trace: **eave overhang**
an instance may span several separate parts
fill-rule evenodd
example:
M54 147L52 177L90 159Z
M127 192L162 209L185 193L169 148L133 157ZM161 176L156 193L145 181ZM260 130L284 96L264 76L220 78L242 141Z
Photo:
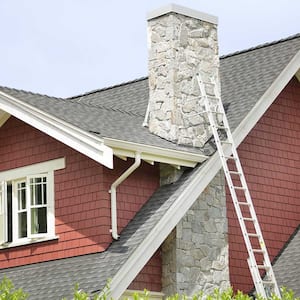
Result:
M139 152L141 155L141 159L147 162L152 164L156 162L164 163L172 165L175 167L185 166L186 167L195 167L199 163L204 162L209 157L202 154L193 153L184 151L176 150L141 144L125 141L109 138L104 138L104 144L114 150L113 151L114 155L122 159L133 158L135 157L135 153Z
M113 168L113 150L104 144L102 139L93 135L57 118L34 107L18 99L0 91L0 124L3 125L9 117L11 115L19 119L41 131L63 143L103 165L109 168Z

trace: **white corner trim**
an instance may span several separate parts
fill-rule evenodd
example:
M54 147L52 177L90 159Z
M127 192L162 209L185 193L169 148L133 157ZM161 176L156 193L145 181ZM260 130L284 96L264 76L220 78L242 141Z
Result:
M42 111L9 95L0 91L0 109L14 116L32 126L78 151L109 168L113 168L113 153L111 149L103 144L103 140L68 123Z
M167 5L162 7L154 10L148 13L147 16L147 20L150 20L164 15L170 13L176 13L208 22L214 24L218 24L218 18L215 16L195 10L182 6L175 4L169 4Z
M233 136L236 146L238 146L248 134L270 106L275 100L280 93L292 78L298 71L300 67L300 50L297 53L287 65L262 96L252 109L248 114L238 126L233 133Z
M0 181L7 181L14 180L16 179L25 177L32 174L38 174L63 169L65 168L65 158L59 158L57 159L51 160L43 162L25 166L0 172Z
M122 157L127 157L134 158L136 152L141 152L141 159L145 161L152 161L164 163L181 166L191 167L195 167L197 163L206 161L208 157L202 154L193 153L177 150L167 149L149 145L141 144L114 139L108 138L104 138L104 144L113 149L114 155Z
M204 163L194 176L190 183L166 213L152 229L139 246L135 250L113 278L111 282L111 290L112 297L118 299L159 247L168 235L211 181L222 166L217 151L211 158ZM241 123L234 132L233 135L236 145L240 144L254 126L259 119L273 102L282 90L299 69L300 65L300 50L284 69L257 103L245 119Z

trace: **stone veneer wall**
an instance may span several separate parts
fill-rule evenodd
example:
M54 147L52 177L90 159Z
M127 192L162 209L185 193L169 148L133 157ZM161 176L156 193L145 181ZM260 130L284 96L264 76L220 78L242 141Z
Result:
M201 290L207 293L211 292L216 287L223 289L228 288L229 284L228 247L227 231L225 181L223 172L219 172L173 231L165 241L161 247L162 255L162 284L163 292L167 295L177 293L184 293L188 296Z
M211 76L215 78L216 82L219 82L219 64L217 34L217 25L213 23L208 22L181 14L170 12L170 13L148 20L149 44L149 104L148 108L149 116L149 130L153 133L173 142L180 144L202 147L211 135L204 113L200 116L199 112L204 110L203 105L199 104L199 98L200 92L196 75L201 72L202 79L206 83L205 87L208 95L214 96L213 86L209 84Z

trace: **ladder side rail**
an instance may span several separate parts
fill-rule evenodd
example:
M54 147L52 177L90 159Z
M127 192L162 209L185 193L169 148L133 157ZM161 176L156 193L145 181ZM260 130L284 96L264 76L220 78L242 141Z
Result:
M244 173L243 168L240 162L238 153L232 135L230 128L218 89L215 84L215 95L219 102L219 109L223 114L223 121L224 127L229 129L227 132L227 137L232 146L232 153L233 157L239 158L235 161L237 170L240 174L240 181L242 185L245 189L245 195L246 201L249 205L249 209L251 218L257 220L256 222L253 222L256 234L258 235L258 239L260 247L261 247L265 265L271 267L266 270L266 274L272 278L274 282L274 294L281 296L280 291L276 281L276 279L271 263L270 259L265 242L263 236L262 232L257 216L252 199ZM251 255L249 255L250 262L254 263L254 259L257 265L255 257L251 247ZM258 267L256 272L259 272Z
M199 84L201 91L201 93L204 98L205 109L210 123L215 140L216 145L218 150L228 185L236 212L238 217L239 224L242 231L244 240L249 257L251 261L251 265L250 272L257 291L260 294L264 297L266 296L265 293L264 287L263 287L259 271L257 267L256 259L254 255L253 251L251 251L252 247L251 242L247 233L246 225L243 219L241 209L238 203L237 195L230 175L228 166L217 130L214 117L210 107L208 98L204 89L204 85L200 80ZM231 145L231 151L233 148Z
M240 174L240 181L242 185L245 189L245 195L246 201L249 205L250 217L258 221L253 222L256 233L258 235L258 239L260 246L263 251L263 256L265 265L271 267L266 270L266 274L271 277L274 282L274 293L279 296L281 295L275 276L267 249L263 236L262 232L253 203L248 186L244 173L243 168L240 162L239 157L235 143L233 139L229 124L226 115L221 99L221 97L218 88L215 83L215 90L214 88L215 95L218 100L219 104L219 109L223 115L223 123L225 128L228 128L227 137L232 146L232 153L233 157L239 158L235 161L237 170ZM255 256L251 247L251 256L249 253L249 258L250 262L255 263L257 265ZM260 274L258 268L256 271Z
M263 251L262 253L264 261L264 264L270 268L266 268L266 273L274 282L274 287L273 287L275 295L280 295L280 291L278 285L277 286L275 275L273 270L268 252L263 236L262 232L254 206L247 182L244 175L243 168L242 167L239 159L237 160L236 161L236 166L239 173L243 174L243 175L240 176L240 180L243 187L245 187L244 194L245 194L246 202L249 203L249 211L252 219L257 220L257 221L253 223L257 237L260 247ZM233 147L233 156L238 155L237 151L235 147ZM252 255L249 255L250 262L254 264L254 260L252 259ZM255 257L254 253L253 252L251 248L251 251ZM255 261L256 263L256 258Z
M237 215L238 219L249 256L248 262L250 270L256 289L256 291L264 297L266 297L266 293L254 253L247 228L242 213L233 183L227 163L227 159L225 156L223 147L218 132L218 127L214 118L205 89L204 85L199 74L197 77L202 96L204 100L205 107L215 140L227 181ZM249 205L249 210L250 214L259 243L263 253L264 263L269 268L266 268L266 272L274 283L274 291L280 298L280 292L278 288L271 264L267 250L265 245L260 227L249 190L234 142L232 136L226 115L217 86L214 82L215 94L218 101L217 111L214 113L222 115L223 127L226 131L228 141L231 146L231 153L229 153L234 159L236 165L237 173L239 173L239 178L245 197L246 201ZM227 152L230 147L227 147L226 150Z

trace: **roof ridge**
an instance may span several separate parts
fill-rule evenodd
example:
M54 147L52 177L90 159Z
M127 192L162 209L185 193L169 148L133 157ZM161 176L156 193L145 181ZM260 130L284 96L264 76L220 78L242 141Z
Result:
M270 46L272 46L281 43L298 38L300 38L300 33L298 33L284 38L270 42L268 42L252 47L242 50L237 51L224 55L220 56L220 59L223 59L237 55L249 52L255 50Z
M28 94L39 96L50 98L62 100L66 100L64 98L60 97L50 96L46 94L43 94L35 92L25 90L21 89L13 88L5 86L0 86L0 89L4 89L3 90L7 89L11 91L22 92ZM4 92L6 91L1 91Z
M85 96L99 92L100 92L111 89L122 86L130 84L141 81L148 79L148 76L144 76L131 80L127 81L117 84L116 84L106 87L98 89L97 89L87 92L77 95L65 98L63 99L69 100L82 97Z
M70 100L68 101L76 104L85 106L90 107L104 109L108 111L112 111L117 112L124 113L131 116L143 117L143 115L130 111L128 111L122 110L118 108L108 107L104 105L93 105L89 103L77 101L74 101L73 97L72 99L67 98L62 100Z

